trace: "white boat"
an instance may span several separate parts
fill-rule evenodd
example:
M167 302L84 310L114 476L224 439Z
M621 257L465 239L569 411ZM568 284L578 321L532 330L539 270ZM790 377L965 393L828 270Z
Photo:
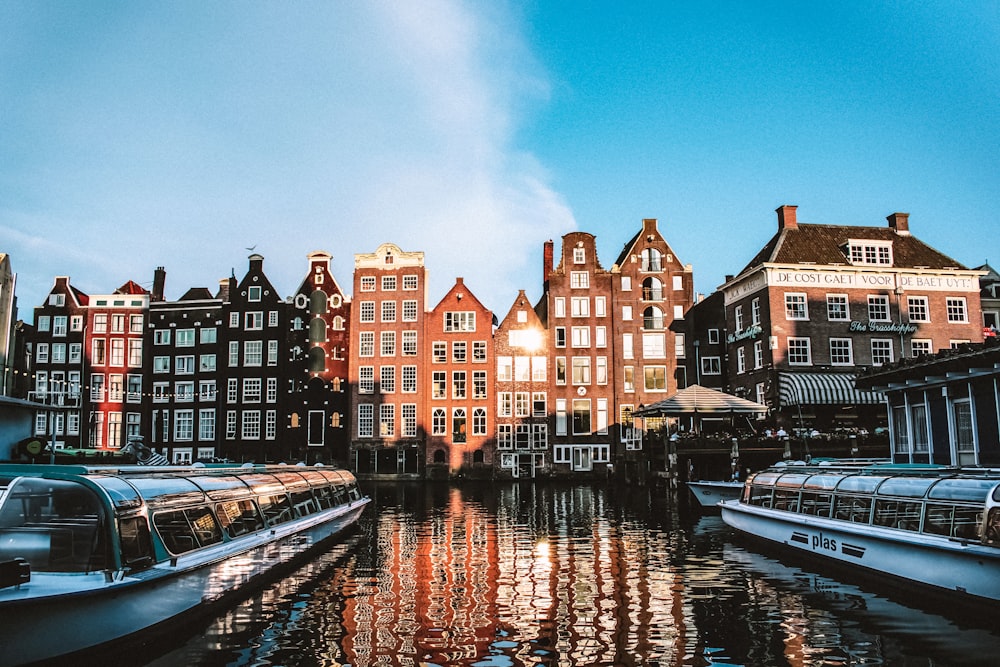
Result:
M741 498L719 504L722 520L740 532L796 553L819 556L884 576L888 579L923 585L968 599L993 604L1000 601L1000 470L968 469L888 464L864 466L817 465L770 468L748 477Z
M743 482L735 481L716 481L700 480L686 482L687 486L702 507L713 507L722 501L739 498L744 486Z
M94 467L47 465L0 465L0 665L19 665L89 651L128 638L238 594L241 587L266 581L268 574L321 545L356 522L370 499L361 495L352 473L331 468L292 466L204 467Z

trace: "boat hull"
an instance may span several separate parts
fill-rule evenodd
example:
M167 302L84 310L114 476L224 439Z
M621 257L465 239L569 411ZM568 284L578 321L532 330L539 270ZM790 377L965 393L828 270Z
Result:
M720 502L739 498L744 487L743 482L711 481L690 481L686 484L698 502L703 507L714 507Z
M1000 602L1000 550L973 541L911 533L864 524L857 524L747 505L737 501L727 501L719 505L721 516L725 523L740 532L797 554L833 560L849 567L933 588L939 591L990 604Z
M104 575L33 574L31 583L16 591L5 591L0 603L0 647L0 665L20 665L49 660L131 638L157 625L182 619L185 615L224 601L250 586L264 583L276 570L293 562L354 525L370 500L363 499L314 515L303 523L285 524L212 549L203 550L189 557L181 557L116 581L106 581ZM90 578L80 591L58 594L59 587L68 588L72 579ZM41 597L33 596L28 586L51 586L53 594ZM51 580L66 579L67 585Z

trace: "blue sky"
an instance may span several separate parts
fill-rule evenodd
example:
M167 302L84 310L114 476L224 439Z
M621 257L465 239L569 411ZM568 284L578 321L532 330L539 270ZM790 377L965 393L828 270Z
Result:
M697 291L708 294L745 264L776 231L775 207L796 204L800 222L882 226L892 211L909 212L912 233L965 265L1000 264L1000 4L994 0L903 2L451 2L22 2L0 2L0 251L11 255L22 318L29 319L59 274L87 293L107 293L130 279L150 287L155 266L167 268L167 298L246 272L249 246L265 256L265 270L283 297L299 287L311 250L332 252L334 274L349 292L354 257L388 241L426 254L434 304L458 277L502 318L521 288L534 300L540 296L542 243L576 229L594 233L605 269L647 216L653 218L679 258L693 267Z

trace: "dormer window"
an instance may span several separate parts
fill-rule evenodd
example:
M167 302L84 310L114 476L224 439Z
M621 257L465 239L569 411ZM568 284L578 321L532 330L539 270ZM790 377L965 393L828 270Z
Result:
M847 258L853 265L893 266L891 242L882 242L867 240L850 240L847 245Z

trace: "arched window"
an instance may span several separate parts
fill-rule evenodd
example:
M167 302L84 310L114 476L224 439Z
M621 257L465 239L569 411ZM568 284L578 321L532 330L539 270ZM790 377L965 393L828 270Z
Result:
M327 312L327 294L321 290L315 290L310 294L309 312L314 315L320 315Z
M442 449L438 449L434 451L433 460L434 463L442 464L446 462L446 452Z
M647 330L662 330L664 327L664 319L663 314L660 308L655 306L650 306L643 311L643 328Z
M326 330L327 326L326 322L322 318L317 316L310 321L309 328L309 342L315 344L325 342L327 339L327 334Z
M308 354L309 372L312 373L321 373L325 371L325 364L326 358L325 351L320 347L314 347L309 350Z
M654 248L647 248L642 250L641 255L642 271L662 271L661 255L660 251Z
M333 318L332 328L337 331L343 331L345 327L345 321L344 317L338 315Z
M656 277L647 277L642 284L642 298L646 301L661 301L663 298L662 282Z
M473 464L484 464L484 455L482 450L476 450L473 454Z

